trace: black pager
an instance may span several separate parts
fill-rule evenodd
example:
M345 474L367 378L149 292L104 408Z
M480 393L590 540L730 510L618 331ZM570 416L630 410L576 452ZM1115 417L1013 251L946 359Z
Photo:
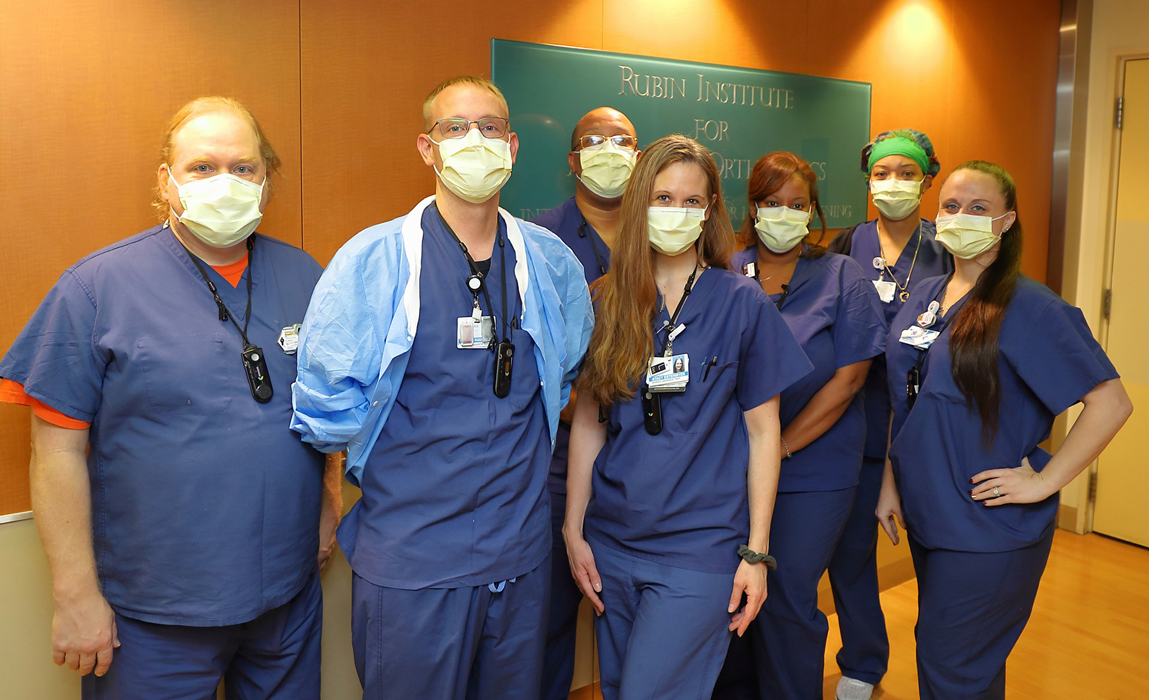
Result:
M657 435L661 433L663 425L661 406L661 394L657 393L652 393L645 386L642 390L642 406L644 417L644 422L647 432L652 435Z
M266 403L270 401L273 395L273 390L268 372L265 358L262 349L249 343L244 349L241 355L249 387L253 397L258 403Z
M511 392L511 382L513 366L514 346L509 340L505 339L497 344L495 355L494 394L499 398L505 398Z

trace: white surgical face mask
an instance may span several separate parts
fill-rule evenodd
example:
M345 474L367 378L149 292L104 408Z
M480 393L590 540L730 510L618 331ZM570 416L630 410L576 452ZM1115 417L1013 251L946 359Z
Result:
M633 170L637 154L633 149L617 147L609 138L603 144L584 148L579 152L582 174L579 180L596 195L605 199L614 199L622 196Z
M890 220L899 221L908 217L919 205L921 198L922 181L889 178L884 180L870 180L870 190L875 207Z
M266 176L263 184L257 184L228 173L223 173L207 178L191 180L182 185L174 179L168 166L169 176L176 187L184 210L182 215L176 215L177 219L198 238L208 245L217 248L227 248L244 240L254 231L263 216L260 207Z
M758 207L755 228L762 243L772 252L781 254L791 250L808 234L808 225L811 217L810 212L786 207Z
M648 207L648 238L651 246L660 252L670 256L681 254L694 244L700 236L706 212L704 208L653 207Z
M465 137L457 139L430 140L438 146L443 165L442 171L436 170L443 183L455 194L466 201L473 203L485 202L497 193L509 178L513 169L509 142L499 139L484 138L478 129L470 129Z
M992 222L1008 216L1012 211L994 218L987 216L963 214L939 215L936 220L936 240L941 244L954 256L961 259L972 259L988 250L1000 239L1000 235L995 235L992 230Z

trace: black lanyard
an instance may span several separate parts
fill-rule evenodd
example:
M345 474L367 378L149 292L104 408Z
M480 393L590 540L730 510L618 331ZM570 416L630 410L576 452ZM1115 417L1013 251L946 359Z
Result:
M579 236L583 238L589 238L595 258L600 271L600 275L605 275L607 271L606 266L601 255L595 239L593 228L588 232L588 225L584 216L582 218L580 212L581 222L579 228Z
M192 262L203 278L212 294L218 310L220 322L230 321L240 334L243 341L241 356L245 373L252 396L258 403L268 403L273 395L273 389L262 349L250 342L247 333L248 326L251 318L253 265L253 237L249 237L246 242L247 252L247 278L246 282L247 300L243 326L241 328L221 298L215 285L208 277L204 268L196 256L184 248Z
M235 320L234 314L230 313L219 294L216 287L206 274L205 270L197 257L185 248L191 260L203 278L212 294L218 309L220 322L230 320L239 332L243 340L245 349L250 345L247 334L248 325L250 320L252 299L252 276L253 242L249 236L246 243L247 251L247 278L246 283L247 301L242 329Z
M665 355L668 348L672 349L673 341L670 336L676 327L678 318L688 297L690 294L699 268L697 262L686 282L683 293L676 307L667 324L664 328L666 331L666 337L663 344L662 354Z
M477 279L489 309L493 312L493 308L485 281L485 276L479 270L476 263L466 246L452 229L435 205L435 210L443 226L460 247L472 274L468 278L468 290L472 293L475 305L478 306L478 290L471 287L470 280ZM503 329L503 338L508 338L507 331L507 319L508 311L504 236L497 231L497 239L500 252L500 267L502 299L502 309L501 322ZM492 330L493 336L489 347L493 352L501 341L497 330L492 323Z

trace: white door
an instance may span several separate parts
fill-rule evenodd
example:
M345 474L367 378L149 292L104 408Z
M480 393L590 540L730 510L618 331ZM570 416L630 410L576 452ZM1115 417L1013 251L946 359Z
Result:
M1106 351L1119 372L1135 407L1134 414L1099 459L1093 527L1094 531L1149 547L1149 462L1145 438L1149 433L1149 313L1149 208L1149 59L1128 61L1125 68L1116 221L1113 249L1110 312Z

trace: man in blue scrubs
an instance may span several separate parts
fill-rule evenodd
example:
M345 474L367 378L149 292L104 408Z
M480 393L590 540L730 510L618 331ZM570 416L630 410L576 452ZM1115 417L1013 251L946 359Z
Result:
M302 331L293 428L321 451L348 450L348 476L364 494L340 527L339 540L353 568L353 647L365 698L538 698L550 577L550 508L545 483L559 417L591 333L593 318L582 266L561 240L539 226L515 219L498 207L498 192L509 176L518 146L503 94L486 79L466 76L441 83L424 102L424 131L416 141L421 157L437 173L436 192L404 217L365 229L337 253L317 286Z
M64 272L0 363L1 398L33 407L31 485L37 525L50 564L56 605L52 632L54 661L81 672L83 698L210 698L223 678L228 698L317 699L322 608L319 570L330 554L339 510L339 455L330 455L326 496L324 455L301 443L289 429L291 384L295 376L294 335L321 270L309 254L256 233L279 160L248 110L230 98L201 98L185 106L170 122L158 172L158 203L164 223L91 254Z
M532 221L556 233L578 258L583 266L588 286L606 273L619 221L622 196L640 152L634 126L624 114L610 107L600 107L589 112L579 120L573 132L568 162L576 180L576 194L559 206L541 214ZM544 668L542 697L548 700L564 700L568 697L573 676L578 608L583 597L571 576L561 530L564 519L566 500L567 455L570 432L569 418L565 412L560 422L547 485L550 494L552 535L552 576Z

